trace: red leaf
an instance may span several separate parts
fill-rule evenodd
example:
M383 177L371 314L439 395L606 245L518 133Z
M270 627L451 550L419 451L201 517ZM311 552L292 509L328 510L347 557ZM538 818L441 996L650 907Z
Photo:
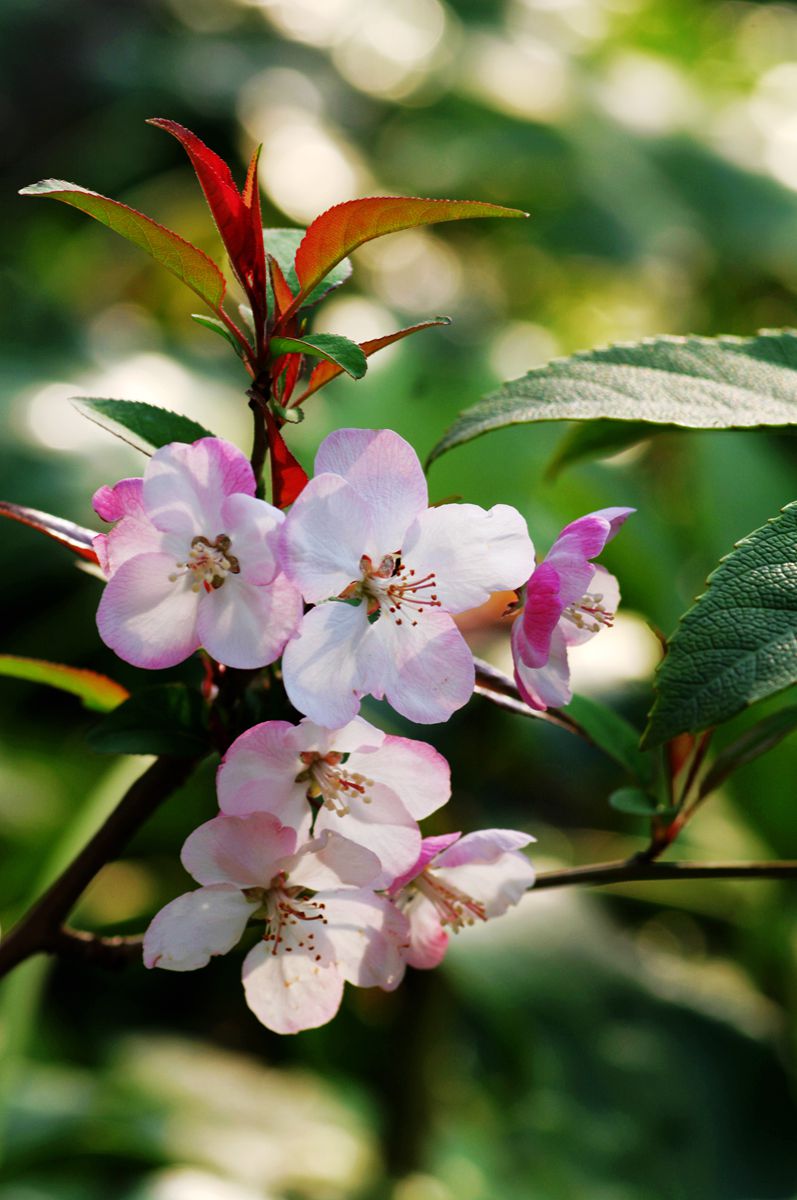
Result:
M286 508L296 500L308 481L308 476L289 450L279 430L276 420L268 408L265 412L269 440L272 476L272 503L279 508Z
M281 317L292 304L293 298L291 290L275 257L269 256L268 261L275 301L277 320Z
M243 191L243 202L248 215L252 246L251 287L253 297L259 298L264 309L265 306L266 288L266 276L265 253L259 192L257 177L258 163L262 147L260 146L252 154ZM261 315L265 319L265 310Z
M59 542L79 556L93 563L98 563L98 558L92 543L97 534L90 530L66 520L41 511L0 501L0 516L9 518L34 528Z
M361 244L379 236L417 226L474 217L518 217L528 215L520 211L484 202L441 200L408 197L373 197L341 203L323 213L311 223L296 253L295 268L301 286L292 306L294 310L335 265Z
M418 331L436 326L446 325L450 323L449 318L439 318L411 326L379 338L367 340L359 344L366 357ZM311 372L306 389L295 402L294 407L298 406L314 393L343 372L343 368L332 362L325 360L318 363Z

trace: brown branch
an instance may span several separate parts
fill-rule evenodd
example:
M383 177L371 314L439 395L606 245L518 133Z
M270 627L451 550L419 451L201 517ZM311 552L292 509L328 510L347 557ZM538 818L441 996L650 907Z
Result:
M168 796L184 783L200 759L161 757L154 762L131 786L115 809L78 855L0 943L0 978L35 953L62 949L64 945L61 926L78 899L103 865L117 856L138 829Z
M693 862L646 862L642 859L633 857L627 860L567 868L543 872L537 876L533 890L584 884L601 886L631 882L653 882L660 880L716 879L721 878L797 879L797 861L709 863Z
M561 710L551 709L544 711L533 709L523 701L517 688L511 678L484 660L473 657L476 673L475 693L486 698L499 707L516 713L552 724L576 734L588 741L592 741L585 730L572 718Z
M44 950L60 957L76 959L110 969L118 969L142 958L143 935L117 936L104 936L70 928L65 926L56 932Z

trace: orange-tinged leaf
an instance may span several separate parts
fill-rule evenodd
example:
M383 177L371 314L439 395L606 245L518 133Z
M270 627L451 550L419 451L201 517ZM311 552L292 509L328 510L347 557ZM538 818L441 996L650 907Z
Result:
M358 343L366 358L380 350L414 333L432 327L450 324L449 318L438 318L420 323L381 337ZM343 367L329 361L322 361L316 365L310 375L306 389L294 403L296 407L330 381L342 373Z
M67 520L38 510L0 501L0 517L6 517L32 527L64 545L74 553L92 563L98 563L98 558L92 544L97 533Z
M520 211L484 202L430 199L410 197L372 197L341 203L323 213L310 224L296 254L295 268L301 287L292 307L297 308L302 301L338 262L363 243L386 234L422 225L479 217L519 217L528 215Z
M251 157L243 192L243 201L247 215L251 242L251 284L252 300L258 299L265 307L266 289L266 277L265 250L262 229L262 221L257 171L262 146L258 146ZM265 311L262 315L265 322Z
M293 300L292 292L275 257L269 256L268 261L272 287L274 295L277 319L281 317L291 305Z
M133 208L67 181L49 179L23 188L19 194L52 197L83 211L144 250L196 293L215 311L219 311L226 289L225 279L218 267L206 254L178 235Z
M10 655L0 654L0 675L48 685L77 695L86 707L96 711L110 712L128 698L129 692L121 685L104 675L93 671L47 661Z

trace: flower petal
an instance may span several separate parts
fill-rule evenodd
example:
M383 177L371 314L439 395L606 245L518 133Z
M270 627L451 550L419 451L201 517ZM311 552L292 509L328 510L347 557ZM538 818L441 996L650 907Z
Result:
M145 934L143 947L144 963L149 968L159 967L175 971L187 971L204 967L212 956L227 953L240 939L250 916L258 906L258 900L249 900L238 888L224 884L211 887L204 887L176 898L156 915Z
M485 603L493 592L516 588L526 582L534 565L534 549L524 520L517 510L507 505L496 505L488 511L473 504L448 504L422 512L408 531L403 547L402 560L406 568L412 568L418 581L434 572L433 591L446 611L458 613Z
M341 889L322 893L328 924L325 930L335 949L336 961L345 979L358 986L366 987L377 986L385 990L392 990L397 986L404 974L403 952L409 941L409 930L406 918L393 903L369 890Z
M522 698L531 707L542 712L551 707L564 707L572 698L572 693L566 643L560 628L553 630L547 660L544 666L532 669L524 663L524 653L518 644L524 632L520 620L515 620L512 630L512 644L515 669L515 680Z
M197 632L201 643L212 657L228 666L241 669L261 667L275 661L281 654L288 640L298 627L303 614L300 594L283 575L278 575L270 584L259 586L229 575L218 590L200 593L197 620Z
M324 807L319 810L315 825L316 834L333 830L347 839L371 851L381 864L378 874L364 880L343 879L346 883L367 882L374 890L389 886L397 876L407 871L418 860L421 844L421 836L417 825L395 793L378 784L367 789L367 804L355 794L349 802L349 809L343 816Z
M359 748L351 751L345 767L348 773L361 773L395 792L405 808L416 820L423 819L446 803L451 795L450 768L447 760L426 742L390 735L382 735L384 739L381 746L372 750Z
M298 829L310 812L306 797L307 785L296 782L297 775L301 773L303 766L288 738L296 727L285 721L268 721L250 728L232 743L221 762L216 779L216 785L220 809L227 815L246 815L251 812L263 811L276 814L283 823Z
M390 886L389 893L394 896L408 883L418 876L423 870L440 852L456 842L462 836L460 832L456 832L447 834L423 838L420 852L416 863L402 876L397 877Z
M488 864L494 862L505 853L523 848L536 840L533 836L525 832L506 829L484 829L467 834L456 842L442 848L432 865L436 871L440 867L454 868L469 864Z
M285 519L284 514L268 503L248 494L238 493L223 499L221 515L223 530L231 538L231 552L238 560L240 567L240 579L248 583L261 585L271 582L279 571L278 546L280 531Z
M428 490L422 467L412 446L392 430L342 429L331 433L319 447L315 462L315 473L330 472L344 477L364 500L371 515L372 527L377 544L373 550L379 557L400 551L407 530L414 518L428 506Z
M294 829L283 826L272 813L254 813L244 817L218 816L200 826L188 836L181 853L181 860L186 870L201 884L234 884L240 888L255 887L267 888L280 869L283 860L295 852L298 837Z
M404 909L410 928L410 944L403 954L407 964L417 969L430 969L439 965L445 955L449 941L449 935L442 925L434 905L425 897L416 893Z
M223 500L238 491L254 497L255 481L249 461L241 451L230 443L217 438L207 437L190 444L175 442L161 448L151 457L144 476L143 491L144 505L150 518L159 529L188 536L202 535L213 539L224 531L222 514Z
M300 847L289 863L284 864L292 886L303 886L317 891L342 885L359 886L372 883L381 873L381 863L372 851L336 830L323 828L313 840Z
M490 919L501 915L511 906L517 903L534 882L535 872L531 863L520 851L509 851L486 863L473 862L454 867L434 867L430 869L435 879L463 893L484 906L486 918Z
M601 597L597 602L604 613L614 616L620 603L620 592L619 583L615 576L597 564L586 590L594 597ZM599 622L590 623L588 610L581 609L586 622L580 627L570 621L562 621L561 632L565 642L569 646L579 645L588 641L605 627Z
M105 520L119 523L107 534L99 534L92 542L105 575L109 578L122 563L136 554L165 551L169 549L168 536L158 531L147 516L143 506L143 478L131 478L119 481L114 487L104 486L95 492L92 502L95 511ZM173 548L177 551L174 559L180 558L182 546Z
M353 604L332 601L313 609L304 616L297 636L290 640L285 648L282 665L285 688L291 703L318 724L334 729L346 725L358 713L361 697L370 691L371 678L377 675L379 646L374 647L365 603Z
M348 585L362 577L360 561L364 554L376 555L377 551L371 536L371 513L366 503L350 484L337 475L321 474L308 483L295 503L285 523L280 542L280 554L283 570L300 590L307 601L315 603L341 594Z
M384 696L397 711L414 722L425 724L445 721L471 697L475 681L475 671L471 652L451 617L445 612L434 610L423 613L415 626L408 621L398 625L394 619L384 613L370 628L372 642L378 642L382 651L373 660L381 669L373 672L371 691L378 697Z
M336 729L325 728L306 717L293 729L287 739L295 748L295 753L299 754L305 751L314 751L322 755L335 751L342 754L350 754L354 752L376 750L386 742L386 734L360 717L356 717L343 727Z
M324 1025L336 1014L342 998L345 979L335 963L316 962L313 956L301 953L275 953L267 943L261 941L249 952L244 961L242 975L247 1004L261 1023L276 1033L289 1034Z
M185 576L173 581L169 578L175 569L174 560L166 554L138 554L122 563L106 586L97 611L97 624L102 640L124 660L142 668L166 668L181 662L200 646L200 640L196 629L199 597L192 589L190 580Z

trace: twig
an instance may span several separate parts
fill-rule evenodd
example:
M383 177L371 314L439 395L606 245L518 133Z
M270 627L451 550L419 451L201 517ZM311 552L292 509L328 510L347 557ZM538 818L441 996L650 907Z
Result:
M103 865L117 856L134 833L168 796L184 783L200 759L161 757L152 764L132 785L102 826L70 864L0 943L0 978L33 954L60 946L61 926L82 893Z
M709 863L693 862L645 862L637 857L626 860L568 868L540 873L536 878L534 890L583 884L606 885L630 882L654 882L658 880L677 880L730 878L797 879L797 861Z
M143 935L117 936L104 936L70 928L65 926L56 932L47 946L43 947L46 952L66 958L73 958L110 969L119 969L141 958L142 953Z
M519 691L511 678L484 660L474 658L476 674L475 693L488 699L497 706L516 713L552 724L576 734L588 741L592 741L586 731L572 718L561 710L551 709L543 711L533 709L521 699Z

